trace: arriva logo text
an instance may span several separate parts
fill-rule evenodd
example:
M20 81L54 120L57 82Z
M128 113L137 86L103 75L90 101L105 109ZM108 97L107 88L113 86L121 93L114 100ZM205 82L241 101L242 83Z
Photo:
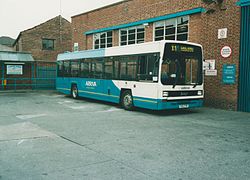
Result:
M97 85L97 83L92 81L86 81L85 85L89 87L96 87Z

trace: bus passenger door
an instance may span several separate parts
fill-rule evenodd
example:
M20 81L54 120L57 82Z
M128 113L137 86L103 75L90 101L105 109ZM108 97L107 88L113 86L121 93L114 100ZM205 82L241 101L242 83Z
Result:
M115 57L109 57L105 58L104 66L103 81L103 93L105 94L106 98L107 101L119 103L119 97L120 91L118 87L117 86L116 82L119 77L119 73L118 75L119 69L119 62L117 58Z
M62 66L60 71L58 72L60 73L58 78L57 79L56 85L57 89L65 93L66 94L70 94L70 88L71 88L69 84L70 70L70 62L68 61L63 61L65 62L60 62Z

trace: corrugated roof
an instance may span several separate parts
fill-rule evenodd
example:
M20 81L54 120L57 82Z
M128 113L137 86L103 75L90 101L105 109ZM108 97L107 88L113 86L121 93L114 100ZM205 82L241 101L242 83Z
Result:
M22 52L14 52L0 51L0 61L6 61L21 62L33 62L34 60L31 54L30 53Z
M15 39L13 39L10 37L6 36L2 36L1 38L0 36L0 44L4 45L9 46L11 47L15 41Z
M15 50L11 47L0 44L0 51L13 51Z

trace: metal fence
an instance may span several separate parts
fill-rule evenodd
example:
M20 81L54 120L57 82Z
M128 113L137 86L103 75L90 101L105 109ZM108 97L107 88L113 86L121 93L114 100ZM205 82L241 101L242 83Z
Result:
M27 74L24 78L23 76L17 77L9 77L3 73L3 67L1 71L2 71L0 78L1 82L0 86L0 90L11 90L30 89L34 90L43 89L55 89L56 73L56 63L54 62L35 62L31 64L28 75Z

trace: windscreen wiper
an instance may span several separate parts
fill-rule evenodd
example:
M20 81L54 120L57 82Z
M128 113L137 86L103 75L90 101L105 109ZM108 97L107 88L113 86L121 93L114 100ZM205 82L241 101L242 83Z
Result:
M177 76L176 78L172 88L176 88L175 87L177 83Z
M176 69L176 73L175 71L176 76L175 81L172 88L176 88L175 87L177 83L177 81L179 77L178 68L180 68L180 65L178 60L176 58L175 63L177 64Z
M197 77L196 81L193 87L194 88L198 85L199 81L199 76L200 78L199 74L200 70L200 66L198 66Z
M157 72L155 71L157 63L159 63L160 57L160 55L155 62L154 65L153 74L154 74ZM159 69L159 64L158 66L158 71ZM158 72L157 73L158 75Z

